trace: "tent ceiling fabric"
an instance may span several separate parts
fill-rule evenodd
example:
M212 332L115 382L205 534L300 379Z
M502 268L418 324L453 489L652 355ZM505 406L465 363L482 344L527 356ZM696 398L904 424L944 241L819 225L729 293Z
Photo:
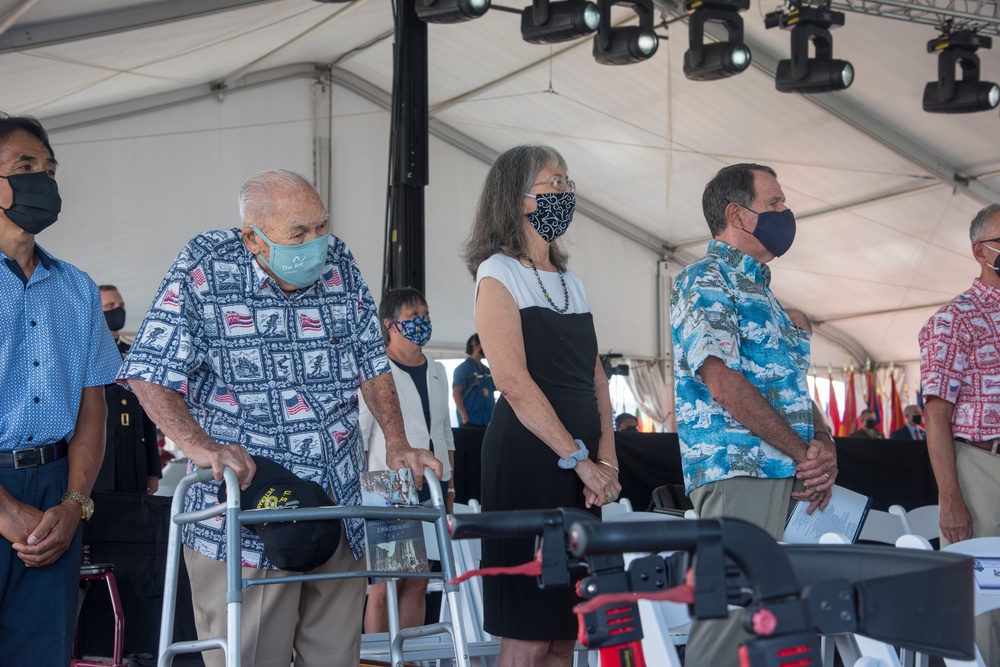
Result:
M777 59L788 57L789 33L764 29L762 15L780 4L754 2L743 20L756 65L738 77L716 82L689 82L680 71L688 33L683 22L671 23L656 55L648 63L610 68L593 62L590 39L547 47L522 42L517 15L495 10L473 23L429 27L431 117L440 133L452 132L484 158L518 142L546 142L563 151L584 200L648 247L662 246L674 272L702 253L709 236L700 211L700 191L718 167L741 160L768 164L776 168L790 205L801 220L793 251L772 263L775 291L785 303L802 309L821 322L818 330L882 362L911 362L917 358L916 331L937 306L967 288L978 269L969 251L968 223L985 201L1000 201L1000 120L995 112L956 116L926 114L919 108L925 82L936 78L936 61L924 46L937 32L930 26L848 13L845 27L834 32L834 56L853 61L858 79L848 91L808 97L777 93L769 73ZM169 101L170 95L224 93L228 82L251 81L254 75L306 76L317 66L383 95L391 88L392 6L386 0L359 0L346 4L325 4L307 0L76 0L72 3L40 0L0 36L0 77L6 82L3 109L51 120L93 122ZM980 51L983 79L1000 80L1000 51ZM842 346L816 348L817 363L840 365L847 357ZM0 0L0 19L24 2ZM529 0L496 0L518 9ZM658 0L658 10L677 10Z

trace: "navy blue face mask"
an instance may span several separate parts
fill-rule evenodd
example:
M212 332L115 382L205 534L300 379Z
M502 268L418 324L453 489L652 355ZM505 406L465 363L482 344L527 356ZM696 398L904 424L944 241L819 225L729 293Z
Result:
M758 215L758 219L756 227L752 234L764 247L767 251L777 256L781 256L788 251L792 244L796 233L796 224L794 216L791 210L757 212L741 204L743 208Z

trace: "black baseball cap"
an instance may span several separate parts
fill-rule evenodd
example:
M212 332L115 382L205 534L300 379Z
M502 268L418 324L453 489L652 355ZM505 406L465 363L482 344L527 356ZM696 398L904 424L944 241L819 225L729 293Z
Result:
M342 527L340 519L329 520L278 522L247 525L249 529L257 534L263 545L265 555L272 564L282 570L305 572L315 569L331 558L340 542ZM240 493L241 510L325 507L335 505L322 487L316 482L304 480L277 462L261 456L251 456L257 469L249 487ZM224 481L218 492L218 501L223 504L226 500L226 486Z

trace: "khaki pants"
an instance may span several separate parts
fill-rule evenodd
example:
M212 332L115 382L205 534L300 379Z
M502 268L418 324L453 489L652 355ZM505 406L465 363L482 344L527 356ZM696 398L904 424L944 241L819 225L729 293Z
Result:
M735 518L745 520L763 529L776 540L781 540L785 524L792 507L791 492L802 488L794 478L776 479L763 479L748 477L738 477L697 487L689 495L700 518ZM692 623L685 654L685 667L739 667L738 650L740 644L752 636L741 628L741 610L730 613L729 618L698 621Z
M295 667L358 667L366 581L363 577L337 580L321 580L301 583L260 585L245 588L242 606L241 667L288 667L294 661ZM201 555L185 546L184 556L190 578L195 619L199 638L227 637L226 590L226 564ZM355 560L345 537L346 531L342 531L341 541L334 555L324 565L308 574L365 570L365 558ZM301 573L242 567L242 577L248 579L278 579ZM202 653L206 667L225 667L223 651L211 650Z
M972 517L974 537L1000 537L1000 457L983 450L955 441L956 465L959 485L965 503ZM1000 609L977 616L975 623L976 644L983 656L985 665L995 665L1000 663ZM942 535L940 539L942 548L950 544Z

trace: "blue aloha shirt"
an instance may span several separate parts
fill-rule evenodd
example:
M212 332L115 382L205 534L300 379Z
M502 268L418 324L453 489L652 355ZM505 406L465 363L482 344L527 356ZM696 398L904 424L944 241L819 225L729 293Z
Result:
M134 377L179 391L196 422L217 442L244 445L250 453L277 461L304 479L316 481L333 494L339 505L361 505L360 474L367 469L358 428L358 389L362 381L389 372L374 301L349 249L341 239L331 235L324 272L314 284L287 297L247 251L238 229L204 232L188 243L165 276L118 376L121 383ZM204 556L226 561L224 516L187 525L184 543ZM195 483L185 497L184 510L190 512L216 505L219 482ZM273 569L256 534L242 527L242 559L245 566ZM364 553L362 519L345 521L348 540L356 559Z
M806 378L809 365L809 335L795 327L769 288L771 270L754 258L723 242L711 241L705 256L687 267L676 279L671 295L671 321L674 353L675 405L687 492L706 484L741 476L776 479L795 476L794 460L749 431L712 398L698 371L709 356L719 357L729 368L741 372L807 444L813 437L812 407Z

